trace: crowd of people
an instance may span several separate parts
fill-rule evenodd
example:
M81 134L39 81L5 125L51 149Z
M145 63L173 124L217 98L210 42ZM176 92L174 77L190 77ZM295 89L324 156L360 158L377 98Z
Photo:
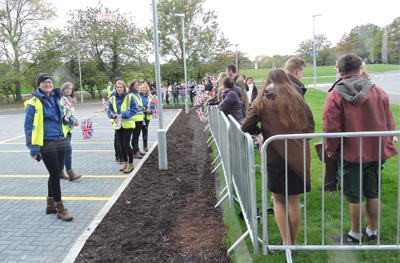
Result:
M197 83L192 76L188 84L191 102L201 95L203 103L199 106L215 105L226 115L232 115L241 125L242 130L251 134L262 133L264 140L278 134L313 133L315 128L313 115L305 99L306 89L301 81L306 63L302 58L292 57L285 63L285 69L272 69L259 93L252 77L239 76L235 65L227 65L224 71L217 74L207 74ZM42 159L50 175L48 181L47 214L56 213L61 220L69 221L73 218L63 206L60 187L60 177L75 181L81 177L72 171L71 154L71 131L78 123L74 116L74 105L76 101L72 83L65 83L61 89L54 89L52 77L48 74L39 74L37 82L37 91L33 93L34 97L27 102L25 123L26 143L32 158L38 161ZM371 137L364 139L364 145L360 153L359 138L344 138L343 156L341 156L340 139L325 139L327 155L325 189L333 191L337 190L337 185L343 180L343 191L349 203L351 231L343 236L332 236L331 240L338 243L357 243L365 237L371 241L377 240L378 218L378 201L379 139ZM379 87L372 83L360 57L354 54L347 54L340 57L336 64L337 80L329 91L323 111L323 130L328 133L335 132L388 131L396 129L387 94ZM118 170L128 174L134 169L133 158L142 159L148 150L148 128L155 107L154 98L156 87L154 82L149 84L142 80L133 80L127 84L120 78L116 78L109 86L108 91L109 100L107 114L115 131L114 140L115 160L124 165ZM272 193L275 216L282 238L282 245L295 245L301 221L301 212L299 202L299 195L305 192L302 185L306 184L306 192L311 191L310 165L311 161L309 143L304 154L303 141L299 140L288 140L287 162L288 166L288 196L287 205L285 199L285 142L275 142L267 149L269 158L268 167L268 188ZM172 94L173 104L179 104L179 97L185 98L185 81L180 84L167 82L162 91L162 97L169 106ZM382 137L382 162L397 154L397 150L393 143L393 137ZM360 156L362 154L363 194L367 200L367 206L360 202L359 190ZM368 224L360 234L359 217L360 206L367 212ZM342 158L344 164L342 176L337 168ZM143 152L139 147L139 136L143 134ZM286 205L288 209L289 226L286 230ZM65 164L67 175L62 172ZM306 175L304 183L304 170Z

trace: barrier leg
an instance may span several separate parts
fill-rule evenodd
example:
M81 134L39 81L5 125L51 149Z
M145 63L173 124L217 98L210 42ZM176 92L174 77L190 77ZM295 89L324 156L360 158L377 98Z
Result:
M222 164L222 162L220 162L214 169L211 173L211 174L215 172Z
M214 207L215 208L217 208L229 195L229 193L226 193L221 199Z
M229 248L227 252L228 254L233 251L236 247L240 245L240 243L244 241L245 239L249 234L249 230L247 230L235 243L230 247L232 248Z

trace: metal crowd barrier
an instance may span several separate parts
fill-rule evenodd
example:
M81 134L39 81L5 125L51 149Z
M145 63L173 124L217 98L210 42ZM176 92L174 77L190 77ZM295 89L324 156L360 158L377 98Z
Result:
M252 242L254 255L259 253L258 234L256 187L254 157L254 146L252 138L249 133L243 133L238 122L229 114L230 129L229 135L229 152L234 154L230 154L230 167L232 182L236 195L235 200L239 203L243 217L247 227L247 231L236 241L228 251L228 254L239 245L248 236L250 236Z
M209 125L212 136L213 141L208 145L211 146L215 141L218 151L218 155L215 159L211 165L214 165L218 159L221 159L220 163L216 166L212 172L213 173L222 165L225 181L226 185L219 195L225 194L215 206L217 207L228 197L230 201L230 206L233 207L233 200L231 180L230 166L229 143L230 124L224 113L220 111L216 108L212 109L209 107L207 108Z
M336 133L293 134L285 135L278 135L268 138L264 143L261 150L262 174L262 246L263 254L267 255L269 250L285 250L288 262L292 262L290 250L337 250L341 251L366 250L400 250L400 184L398 184L397 229L397 240L395 245L383 245L380 243L381 207L381 169L379 169L378 191L379 197L378 201L379 205L378 209L379 213L378 218L378 239L376 245L363 245L361 239L359 244L353 245L347 245L343 246L343 241L341 237L341 245L325 245L325 208L324 173L325 145L324 138L340 138L341 144L341 156L343 156L343 148L344 138L355 137L360 137L360 167L362 166L362 145L363 137L379 137L379 158L380 160L382 155L382 137L387 136L400 136L400 131L381 131L379 132L358 132ZM267 205L268 200L267 179L267 162L268 158L266 150L270 143L277 140L284 140L285 144L285 186L286 192L285 196L286 204L288 199L287 190L287 151L287 140L299 139L303 140L303 147L304 179L306 175L305 167L306 149L306 143L310 143L308 139L322 138L322 206L321 213L322 217L321 232L321 245L309 245L307 239L307 193L305 193L306 186L304 182L304 245L277 245L269 244L268 235L268 228ZM340 235L343 236L343 216L344 212L343 201L343 180L341 180L341 224ZM362 224L361 219L362 207L360 204L360 226L359 233L362 233ZM400 159L399 157L398 170L398 182L400 182ZM362 201L362 187L360 183L360 202ZM286 233L288 233L288 217L286 217ZM343 173L343 158L340 167L342 175ZM360 182L362 179L362 171L360 168ZM286 205L286 215L288 215L288 208ZM379 160L379 168L383 161Z

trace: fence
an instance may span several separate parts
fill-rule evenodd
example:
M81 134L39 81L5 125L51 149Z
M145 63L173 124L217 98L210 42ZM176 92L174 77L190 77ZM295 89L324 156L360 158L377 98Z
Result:
M321 223L321 245L308 245L307 234L307 193L304 194L304 245L277 245L269 244L268 235L268 220L267 159L267 148L273 140L285 140L285 155L286 167L285 176L287 181L287 140L299 139L303 141L303 155L305 160L306 143L309 143L309 139L318 138L340 138L342 150L344 138L351 137L360 137L360 150L362 154L362 143L363 137L379 137L379 157L382 153L381 150L382 136L400 136L400 131L348 133L325 133L277 135L269 138L264 143L261 150L262 198L262 238L258 238L258 223L255 176L254 151L253 141L250 135L242 132L238 123L230 115L228 123L224 114L217 109L209 110L209 126L213 137L216 143L219 155L213 163L220 157L224 172L225 179L227 184L226 194L217 205L221 203L228 197L235 200L239 203L247 228L247 232L240 237L228 251L228 253L237 247L246 237L250 236L253 246L254 254L258 253L260 241L262 247L262 251L264 255L273 250L285 250L288 262L291 262L291 250L340 250L400 250L400 184L398 185L397 228L397 240L395 245L382 245L380 241L380 228L381 212L378 217L378 240L376 245L363 245L360 240L358 245L343 246L343 239L340 245L325 245L325 193L323 185L325 172L324 170L325 146L322 139L322 184ZM343 236L343 220L344 210L343 206L344 198L341 190L341 224L340 235ZM379 212L381 197L381 184L379 180ZM400 157L397 176L400 182ZM229 188L230 182L235 194ZM343 173L343 162L340 167ZM379 179L382 174L379 170ZM360 221L360 233L362 225ZM286 193L286 203L288 198ZM360 181L362 175L360 172Z
M269 244L268 235L268 228L267 205L268 200L267 181L267 160L268 162L267 148L273 141L280 140L284 140L285 146L285 187L286 191L285 196L286 204L288 199L287 190L288 165L287 162L287 141L297 139L303 140L303 154L304 180L306 172L305 168L306 156L306 143L309 143L307 139L318 138L340 138L341 144L341 156L343 156L343 146L344 138L353 137L360 137L360 167L362 166L362 143L363 137L379 137L379 168L382 164L381 158L382 154L382 137L400 135L400 131L386 131L384 132L360 132L338 133L295 134L287 135L278 135L268 138L263 145L261 151L262 189L262 208L263 236L262 240L263 254L268 254L268 250L285 250L288 257L288 262L291 262L291 257L290 250L382 250L400 250L399 229L400 231L400 183L398 187L397 228L397 241L396 245L380 245L380 223L381 213L380 209L381 195L381 169L379 169L378 184L379 187L378 192L378 211L380 211L378 215L378 238L377 245L363 245L361 239L358 245L350 245L343 246L343 216L344 212L343 201L343 180L341 180L341 226L340 235L342 236L340 245L325 245L325 193L323 185L324 179L324 169L325 149L324 140L322 140L322 194L321 215L322 219L321 230L321 245L309 245L307 239L307 193L304 194L304 245L290 245L286 246ZM359 214L360 218L359 227L360 225L359 233L361 233L362 224L361 220L362 206L360 206ZM288 208L286 205L286 233L288 233ZM362 200L362 185L360 184L360 203ZM399 157L398 172L398 180L400 175L400 159ZM343 160L342 158L340 169L343 175ZM362 171L360 168L360 182L362 179ZM305 179L304 181L304 191L305 193Z

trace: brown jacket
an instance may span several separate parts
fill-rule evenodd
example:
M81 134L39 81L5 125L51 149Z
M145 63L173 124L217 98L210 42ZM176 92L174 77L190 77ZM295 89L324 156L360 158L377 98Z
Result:
M251 106L247 116L241 124L241 128L243 132L252 132L260 121L262 132L265 141L272 136L280 134L289 134L312 133L314 132L314 121L312 113L307 104L308 119L310 124L307 128L302 130L284 126L280 120L279 114L277 110L275 100L267 97L265 93L262 98L262 114L258 115L255 105ZM287 149L288 163L288 168L293 171L303 180L304 176L303 155L303 139L295 139L293 140L287 140L288 150ZM269 144L267 149L268 159L268 171L273 172L280 172L284 174L285 168L285 144L284 140L275 140ZM309 140L306 140L306 177L307 187L309 190L311 186L310 179L310 164L311 160L310 155Z

